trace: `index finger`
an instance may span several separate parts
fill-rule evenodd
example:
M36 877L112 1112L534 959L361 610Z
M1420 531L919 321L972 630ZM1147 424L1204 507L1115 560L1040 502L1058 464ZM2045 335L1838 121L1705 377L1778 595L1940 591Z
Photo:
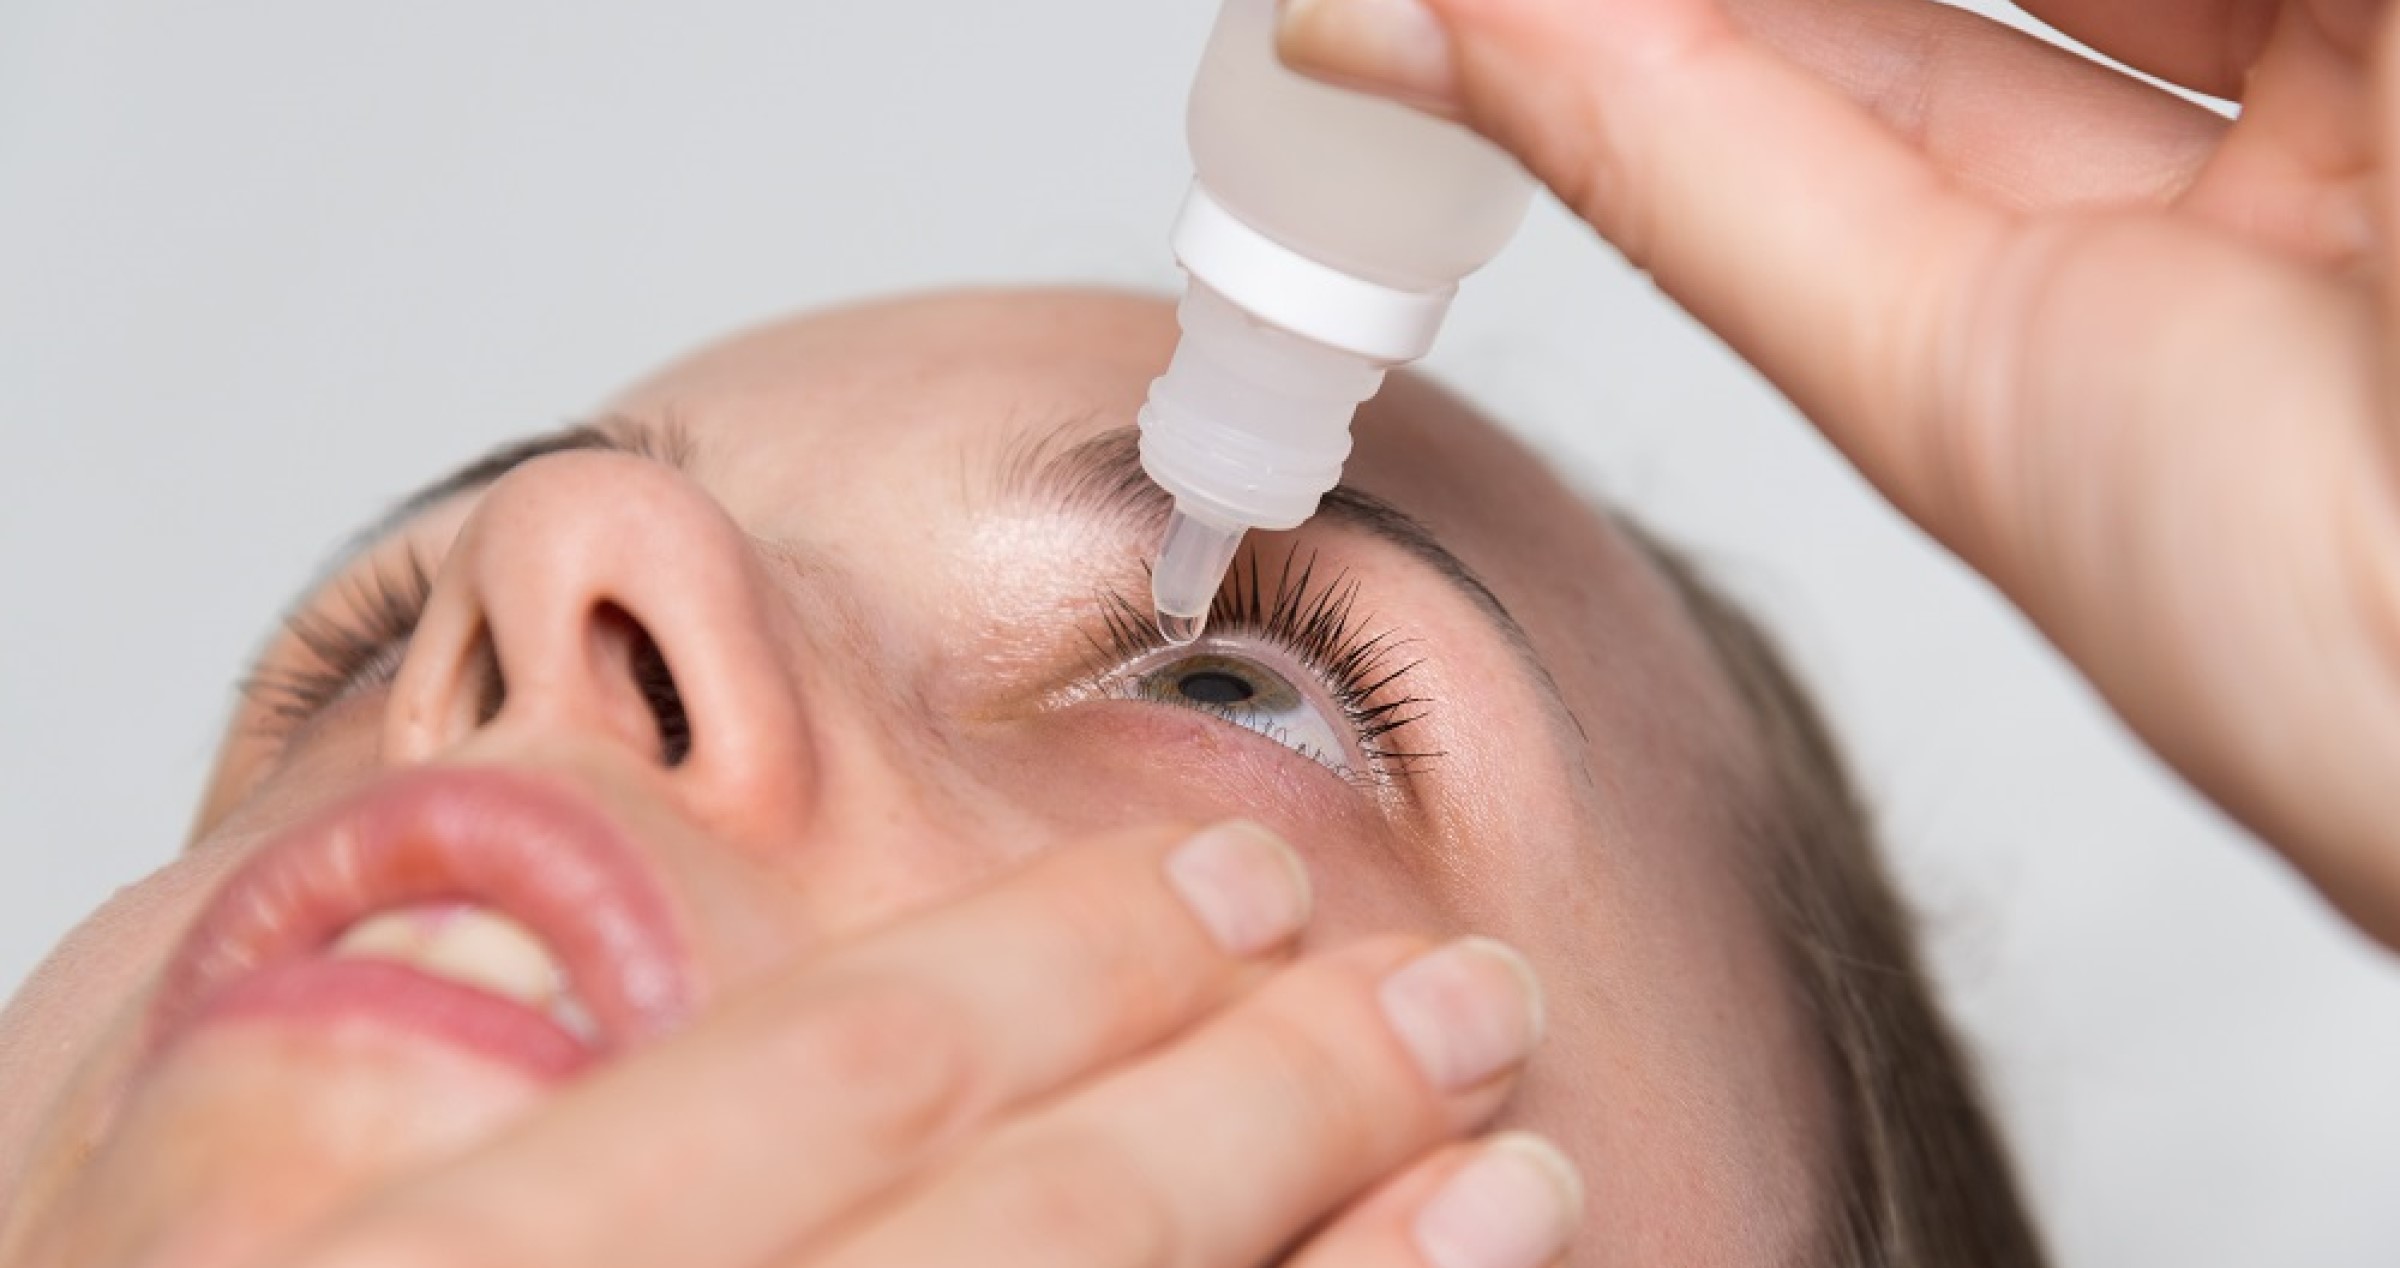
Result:
M1876 482L1939 534L1944 456L1935 451L1951 379L1961 340L1996 260L2020 238L2018 217L1969 194L1859 104L1748 36L1711 0L1422 0L1449 38L1465 120L1511 151L1669 294L1769 377Z
M1308 888L1297 855L1263 828L1229 823L1188 838L1154 831L1062 849L993 887L799 966L678 1036L592 1076L515 1132L338 1226L296 1262L389 1265L513 1264L527 1268L750 1265L832 1223L1001 1113L1176 1032L1239 992L1285 952L1308 915Z
M2240 99L2248 70L2257 59L2285 4L2282 0L2023 0L2016 6L2111 59L2174 84L2231 101Z

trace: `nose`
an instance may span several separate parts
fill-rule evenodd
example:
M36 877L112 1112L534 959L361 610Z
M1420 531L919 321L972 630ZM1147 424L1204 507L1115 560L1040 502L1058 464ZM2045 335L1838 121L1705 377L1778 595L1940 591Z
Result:
M777 644L769 588L748 537L714 500L677 472L629 454L571 453L536 459L489 488L447 554L395 682L383 727L384 754L397 763L469 758L496 750L599 745L649 771L688 815L730 837L756 837L789 820L812 778L811 747L795 681Z

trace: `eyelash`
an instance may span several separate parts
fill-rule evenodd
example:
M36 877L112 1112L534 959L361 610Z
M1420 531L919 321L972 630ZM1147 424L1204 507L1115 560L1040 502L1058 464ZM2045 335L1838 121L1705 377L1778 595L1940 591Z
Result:
M339 607L306 606L285 617L284 632L303 649L311 663L304 667L263 667L241 683L242 695L266 715L263 729L271 739L282 739L327 708L360 689L387 682L394 676L433 590L432 574L422 557L412 549L396 564L381 564L342 583Z
M1407 692L1401 683L1423 661L1405 656L1409 643L1387 630L1368 633L1357 611L1358 583L1345 569L1319 581L1318 556L1295 548L1286 554L1268 586L1266 564L1256 551L1237 559L1210 607L1208 634L1251 637L1286 651L1313 671L1354 735L1367 768L1363 772L1321 757L1315 759L1344 777L1381 785L1418 773L1445 754L1438 750L1413 750L1393 742L1392 736L1426 717L1434 701ZM1117 590L1101 594L1102 634L1096 639L1089 681L1097 691L1123 695L1121 666L1170 647L1148 605L1138 605ZM1142 692L1138 697L1223 717L1241 726L1238 706L1208 706Z

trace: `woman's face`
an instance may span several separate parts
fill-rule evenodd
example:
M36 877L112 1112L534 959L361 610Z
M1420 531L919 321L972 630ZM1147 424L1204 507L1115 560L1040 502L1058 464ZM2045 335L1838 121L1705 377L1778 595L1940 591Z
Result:
M1145 562L1164 514L1126 431L1176 332L1166 306L1121 296L1041 292L905 301L772 327L706 351L625 395L604 432L459 484L366 548L276 643L229 738L189 850L86 922L0 1018L0 1207L27 1221L87 1221L114 1245L183 1245L197 1261L266 1242L337 1200L479 1141L552 1091L576 1055L452 1016L393 1023L249 970L271 945L379 942L500 990L547 966L497 922L404 901L380 918L319 929L327 890L401 893L407 862L310 859L279 842L374 834L427 809L425 768L506 768L530 795L581 808L633 846L615 862L561 852L524 902L557 906L584 944L550 951L607 979L570 1004L624 1033L708 1009L781 963L971 886L1062 842L1110 825L1247 816L1279 829L1311 862L1320 946L1378 930L1497 935L1528 955L1548 987L1550 1033L1505 1117L1559 1140L1590 1177L1587 1261L1781 1261L1809 1231L1829 1121L1817 1074L1720 802L1749 765L1749 734L1674 597L1634 550L1515 445L1430 386L1400 378L1361 417L1347 488L1303 531L1256 538L1201 645L1166 649L1147 626ZM411 560L433 577L421 619ZM248 862L236 900L211 899Z

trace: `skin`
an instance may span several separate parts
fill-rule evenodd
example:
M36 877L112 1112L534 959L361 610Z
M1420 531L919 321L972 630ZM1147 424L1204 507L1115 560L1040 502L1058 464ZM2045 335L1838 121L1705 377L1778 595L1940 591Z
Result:
M1794 401L1891 501L2015 601L2163 759L2268 842L2367 934L2400 949L2400 821L2391 812L2389 755L2400 750L2400 471L2392 381L2400 350L2391 249L2399 223L2400 25L2380 0L2023 0L2022 9L2124 65L2241 106L2234 122L2110 68L1948 6L1911 0L1287 0L1278 44L1294 67L1462 120L1502 145Z
M1165 304L1116 294L982 293L896 302L775 325L709 348L622 395L611 416L688 433L688 471L622 452L548 455L419 517L353 567L385 566L407 549L439 562L432 602L393 681L352 693L279 743L237 719L187 853L95 914L0 1017L0 1263L694 1263L1124 1263L1128 1237L1189 1264L1256 1263L1335 1211L1349 1211L1299 1252L1302 1264L1418 1264L1407 1221L1484 1129L1537 1128L1587 1176L1575 1264L1788 1262L1814 1232L1831 1126L1820 1077L1746 880L1757 873L1719 810L1755 766L1749 731L1672 593L1632 546L1531 457L1449 395L1403 376L1367 410L1348 482L1422 520L1521 622L1536 671L1467 595L1394 546L1329 521L1253 544L1271 562L1297 549L1356 578L1365 626L1413 639L1408 691L1435 703L1394 741L1443 754L1397 782L1362 786L1261 735L1171 704L1082 695L1101 587L1138 597L1156 523L1061 515L990 487L1031 436L1052 452L1130 421L1175 338ZM456 767L515 771L590 804L628 834L662 886L696 974L688 1019L564 1086L401 1030L280 1020L210 1026L144 1062L142 1014L163 960L206 896L265 839L364 788ZM1413 1066L1372 1001L1384 974L1467 932L1515 946L1543 981L1548 1035L1531 1063L1446 1091ZM1239 955L1211 946L1163 883L1162 859L1200 823L1252 819L1294 844L1316 896L1303 933ZM697 736L690 762L670 770L604 599L664 649ZM479 721L466 651L487 629L509 680L505 706ZM1103 1210L1038 1194L1045 1166L1092 1184L1148 1187ZM966 1068L921 1078L929 1048ZM978 1224L1027 1194L1033 1216Z

